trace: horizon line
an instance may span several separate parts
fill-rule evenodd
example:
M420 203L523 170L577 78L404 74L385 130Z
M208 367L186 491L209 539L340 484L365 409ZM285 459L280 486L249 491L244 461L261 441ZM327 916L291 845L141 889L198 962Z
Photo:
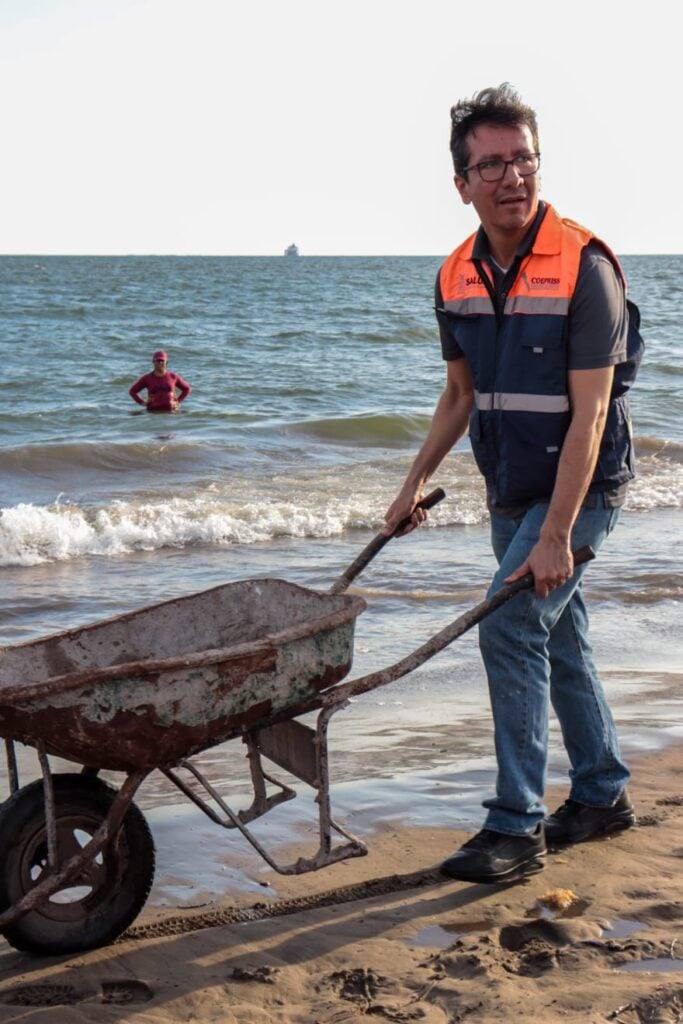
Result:
M396 252L356 253L300 253L296 256L287 256L283 253L264 252L260 253L160 252L51 252L47 253L33 252L1 252L0 258L115 258L226 258L259 259L263 258L286 259L290 261L309 258L384 258L392 257L401 258L444 258L450 253L447 251L443 253ZM646 251L616 253L622 256L683 256L683 252L650 250Z

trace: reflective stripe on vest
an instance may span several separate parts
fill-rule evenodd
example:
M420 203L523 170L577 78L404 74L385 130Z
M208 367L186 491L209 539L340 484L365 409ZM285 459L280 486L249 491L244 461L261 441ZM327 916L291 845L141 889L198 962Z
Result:
M525 314L544 314L562 316L567 316L570 298L551 298L530 296L512 295L507 298L504 307L504 316L518 313ZM449 312L463 316L470 315L491 314L491 301L487 292L485 297L472 297L461 300L444 300L444 308Z
M474 394L476 409L488 411L496 409L511 411L546 413L563 413L569 411L569 395L546 395L511 393L481 393L475 390Z

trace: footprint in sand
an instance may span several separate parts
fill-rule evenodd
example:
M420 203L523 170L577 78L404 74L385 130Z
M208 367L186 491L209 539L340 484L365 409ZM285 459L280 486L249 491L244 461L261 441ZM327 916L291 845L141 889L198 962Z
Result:
M150 1001L154 995L150 987L143 982L136 980L122 980L101 982L102 993L100 1002L108 1004L119 1004L140 1003Z
M30 985L0 993L0 1002L5 1005L42 1007L62 1005L74 1005L93 997L96 993L80 991L69 985L47 985Z
M254 981L266 984L276 984L279 973L279 968L273 968L267 965L263 965L256 967L243 967L237 966L232 969L232 979L236 981Z
M582 942L600 939L603 930L597 922L585 921L554 921L539 918L520 925L513 924L502 927L499 934L500 945L503 949L514 952L521 950L526 945L534 941L543 943L550 948L559 948Z
M100 1002L106 1004L130 1004L150 1001L155 995L148 985L141 981L125 979L101 982L100 993L93 990L78 989L73 986L53 984L31 985L0 992L0 1004L6 1005L39 1007L73 1005L84 1002Z

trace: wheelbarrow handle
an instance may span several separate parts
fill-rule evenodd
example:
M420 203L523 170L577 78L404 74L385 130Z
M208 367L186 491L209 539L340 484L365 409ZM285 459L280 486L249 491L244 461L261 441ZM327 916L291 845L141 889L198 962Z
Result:
M532 572L527 574L510 584L505 585L493 596L502 598L501 603L523 590L530 589L535 585L535 580ZM575 569L579 566L596 558L595 550L589 545L586 545L572 552L573 565Z
M332 705L394 681L413 671L504 604L522 591L534 588L534 578L531 573L513 582L503 586L476 606L463 614L417 649L393 665L365 676L329 689L317 699L319 706ZM574 566L577 567L595 558L595 552L589 545L573 551Z
M343 593L351 583L363 570L367 565L392 537L401 532L410 523L410 515L399 522L392 534L386 535L379 532L337 580L329 590L330 594ZM445 492L441 487L435 489L418 502L415 507L427 510L433 507L446 497Z
M510 584L504 585L477 605L465 612L411 653L392 665L356 679L333 686L311 699L281 713L250 725L250 730L260 728L325 707L329 708L342 704L349 699L393 682L418 668L517 594L534 586L533 574L528 574ZM577 567L595 558L595 552L589 545L573 551L574 566Z

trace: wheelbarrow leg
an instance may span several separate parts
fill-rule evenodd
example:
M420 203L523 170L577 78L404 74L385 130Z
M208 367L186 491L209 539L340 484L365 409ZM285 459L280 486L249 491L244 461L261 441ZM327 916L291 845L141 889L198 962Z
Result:
M331 829L334 825L331 815L329 768L329 760L327 742L327 735L330 717L339 709L336 705L322 710L318 716L316 727L316 737L315 741L318 769L318 776L316 782L317 794L316 798L319 808L320 853L324 856L328 856L331 849Z
M243 820L243 815L249 812L236 812L231 809L204 775L190 761L179 761L176 767L186 769L196 779L226 817L221 818L202 796L192 790L172 768L164 768L160 769L165 776L215 823L227 829L237 828L269 866L281 873L292 873L280 868L267 851L246 826ZM253 803L249 811L255 807ZM252 817L259 816L252 813ZM294 791L289 791L295 796Z
M296 720L285 721L272 726L264 727L253 734L253 741L259 752L316 790L316 799L319 815L319 849L312 858L302 858L287 867L273 865L278 872L284 874L296 874L314 870L348 858L367 854L368 848L360 839L345 829L331 817L328 742L327 734L330 717L349 702L341 701L322 708L318 716L315 730ZM332 847L332 830L346 839L346 843Z
M37 741L36 747L43 778L43 789L45 805L45 812L48 860L48 866L51 872L55 872L58 866L56 828L54 788L50 766L43 741Z
M246 745L254 794L254 799L251 806L238 814L239 818L244 824L261 816L278 804L296 798L296 792L291 788L278 780L264 770L255 737L248 735L243 738ZM266 787L266 781L278 787L279 792L268 795Z
M14 741L10 740L5 740L5 745L8 770L8 775L10 795L14 794L19 788L19 778L15 746Z
M248 808L235 812L231 810L200 770L188 760L179 761L175 767L189 772L217 805L226 817L222 819L204 798L182 779L172 767L162 767L160 770L176 787L214 822L228 829L236 828L261 816L279 804L295 798L296 792L263 770L258 749L251 737L244 737L247 745L254 799ZM266 788L266 781L278 787L278 792L268 795Z
M317 790L316 801L319 807L320 847L318 856L326 863L332 854L332 842L331 833L332 829L349 841L342 849L348 851L347 856L367 855L368 848L359 838L345 829L331 817L329 762L327 735L330 717L349 703L345 701L335 705L330 705L322 709L318 717L316 728L316 747L318 767ZM334 856L334 860L340 859Z

